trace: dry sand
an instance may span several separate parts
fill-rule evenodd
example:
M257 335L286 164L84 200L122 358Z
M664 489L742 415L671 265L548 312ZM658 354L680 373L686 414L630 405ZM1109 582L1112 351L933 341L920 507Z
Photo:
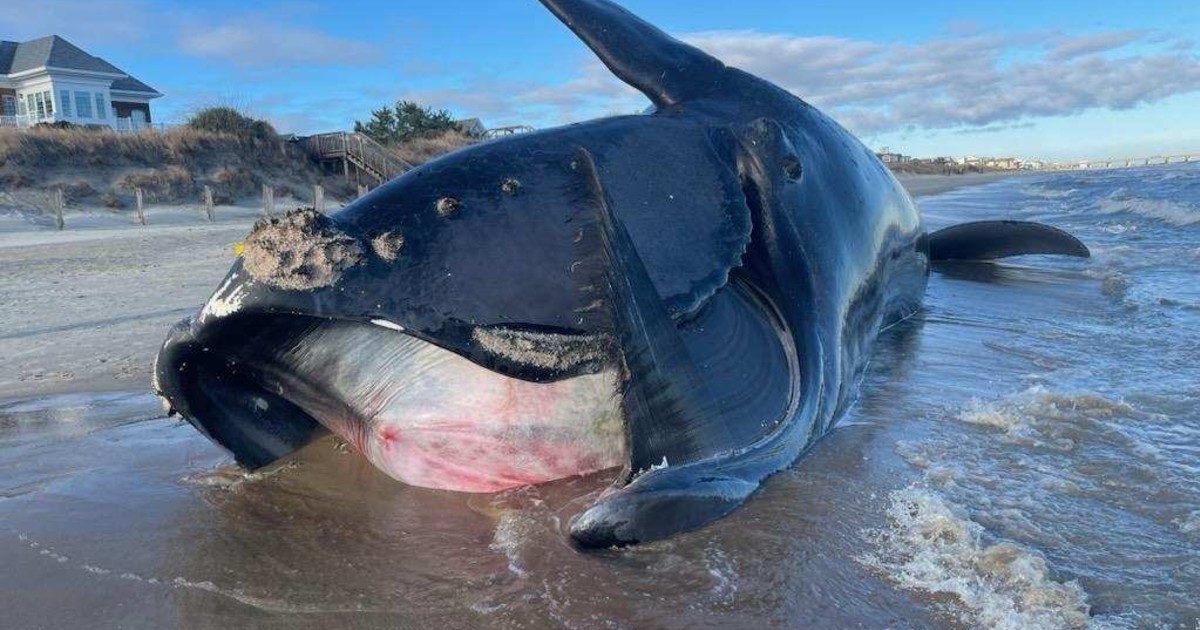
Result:
M153 358L171 325L193 312L206 300L234 261L233 245L245 237L260 214L256 207L217 206L213 224L204 219L197 207L176 206L147 209L147 227L132 224L131 212L119 215L103 211L67 213L63 232L31 223L16 215L0 216L0 371L0 400L70 391L126 391L148 389ZM278 208L293 207L280 201Z
M145 228L132 223L131 213L116 215L103 211L68 214L63 232L13 216L0 216L0 347L0 400L66 392L132 391L149 388L152 360L171 324L197 310L215 288L234 260L233 245L246 236L259 215L256 207L217 206L215 223L208 223L195 206L149 208ZM900 179L916 198L997 180L1010 174L990 173L952 176L907 176ZM280 202L280 209L300 204Z

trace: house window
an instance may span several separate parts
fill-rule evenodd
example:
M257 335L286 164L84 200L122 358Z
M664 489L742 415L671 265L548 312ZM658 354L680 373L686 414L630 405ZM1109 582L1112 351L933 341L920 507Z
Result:
M7 116L13 116L17 114L16 97L9 95L5 95L0 103L0 115Z
M60 105L61 111L64 117L71 117L71 99L69 90L60 90Z
M18 97L18 106L24 104L24 110L22 113L33 117L37 120L42 120L54 117L54 105L51 91L43 91L43 92L31 93L25 94L23 99Z
M81 119L92 118L92 110L90 93L77 91L75 92L76 110L77 117Z
M95 93L95 100L97 117L101 119L106 119L107 115L107 109L102 93Z

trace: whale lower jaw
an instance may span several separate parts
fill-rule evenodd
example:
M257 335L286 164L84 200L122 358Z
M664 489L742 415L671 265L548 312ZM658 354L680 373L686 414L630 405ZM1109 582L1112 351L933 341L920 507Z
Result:
M298 316L242 315L203 342L167 341L189 346L174 353L164 352L156 371L159 392L195 426L232 452L240 462L255 469L306 443L323 428L342 437L384 473L409 485L465 492L492 492L623 466L626 456L625 434L615 368L541 384L496 373L429 342L376 325Z

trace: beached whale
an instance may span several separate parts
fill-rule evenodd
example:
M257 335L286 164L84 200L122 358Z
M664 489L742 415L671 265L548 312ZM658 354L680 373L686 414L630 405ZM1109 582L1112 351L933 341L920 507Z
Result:
M503 139L467 148L408 172L330 216L303 210L255 225L234 268L200 312L173 328L157 360L154 387L170 406L250 468L263 466L307 443L324 427L344 437L384 472L411 485L485 493L619 466L614 485L571 522L570 535L584 547L636 544L702 525L734 510L769 475L791 464L834 424L854 398L856 382L879 332L918 310L931 261L1033 254L1089 255L1080 241L1049 226L1003 221L968 224L927 235L908 195L875 156L842 127L794 95L671 38L605 0L542 0L614 73L653 101L653 113L610 118Z

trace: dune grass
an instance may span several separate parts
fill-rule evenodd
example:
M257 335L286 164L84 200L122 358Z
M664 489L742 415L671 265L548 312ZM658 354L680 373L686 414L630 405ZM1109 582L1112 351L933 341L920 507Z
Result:
M458 131L447 131L436 135L411 139L388 147L400 157L411 164L419 165L458 149L478 143L479 139L462 133Z
M227 203L259 194L263 183L274 185L279 196L301 192L319 182L335 195L350 194L347 184L339 178L325 175L300 149L274 136L246 136L179 127L159 132L117 133L109 130L63 129L0 130L0 189L63 190L69 204L102 205L117 209L129 205L135 188L142 188L151 201L163 203L194 201L205 185L211 186L217 203Z

